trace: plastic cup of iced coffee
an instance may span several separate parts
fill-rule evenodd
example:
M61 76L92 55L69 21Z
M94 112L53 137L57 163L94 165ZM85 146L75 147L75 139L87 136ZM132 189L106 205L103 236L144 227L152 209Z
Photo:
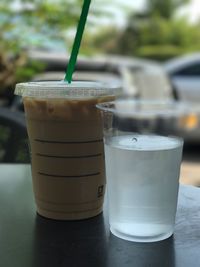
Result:
M30 147L33 189L38 214L48 218L60 220L78 220L93 217L102 212L106 182L105 171L102 120L100 113L96 108L96 104L107 101L113 100L121 90L119 85L112 85L99 82L73 82L69 84L63 81L51 81L46 82L33 82L17 84L15 94L22 95L25 111Z

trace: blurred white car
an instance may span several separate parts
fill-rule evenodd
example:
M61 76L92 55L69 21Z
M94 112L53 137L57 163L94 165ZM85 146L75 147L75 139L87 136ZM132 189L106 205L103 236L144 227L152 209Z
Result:
M177 98L180 100L186 101L199 102L200 100L200 53L195 53L193 54L192 54L173 59L168 61L164 64L164 68L168 74L171 79L172 85L174 90L175 90Z
M164 100L170 100L175 99L170 80L164 68L159 64L153 61L146 60L135 58L130 58L115 56L107 56L105 57L99 57L87 58L79 57L74 75L74 80L97 80L111 82L111 83L116 81L121 83L124 91L127 95L140 99ZM37 52L34 52L30 54L30 58L45 63L46 65L44 72L34 78L34 80L63 80L68 58L66 54ZM191 112L191 114L182 124L182 128L178 127L179 122L175 122L169 121L165 127L174 127L187 141L194 142L200 142L200 116L194 112ZM16 98L13 109L23 109L21 98Z
M76 80L90 80L117 81L121 82L124 92L129 95L134 96L137 98L166 99L173 98L172 88L169 80L161 65L154 61L128 57L114 56L99 56L91 58L83 57L79 57L76 67L76 70L73 77ZM46 68L44 72L34 78L34 80L59 80L63 79L65 70L68 63L68 58L66 54L60 53L46 53L43 51L32 51L29 55L30 59L37 60L46 64Z

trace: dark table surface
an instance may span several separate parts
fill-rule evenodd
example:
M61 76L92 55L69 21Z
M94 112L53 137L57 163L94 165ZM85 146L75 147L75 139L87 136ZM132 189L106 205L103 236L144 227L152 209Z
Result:
M178 207L175 231L174 236L164 241L153 243L135 243L122 240L112 235L109 231L108 218L106 208L104 209L104 213L92 219L74 222L53 221L41 217L36 214L33 196L30 169L30 165L0 165L0 267L77 267L82 266L124 267L128 266L143 267L188 267L200 267L200 188L189 186L180 186Z

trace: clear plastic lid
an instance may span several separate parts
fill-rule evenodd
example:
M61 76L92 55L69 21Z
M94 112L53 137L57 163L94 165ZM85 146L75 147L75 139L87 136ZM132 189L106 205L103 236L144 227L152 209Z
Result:
M85 98L114 95L119 95L121 92L121 85L117 82L113 81L108 83L92 81L74 81L70 84L64 81L43 81L39 82L35 82L21 83L17 84L15 90L15 94L24 97L48 98Z

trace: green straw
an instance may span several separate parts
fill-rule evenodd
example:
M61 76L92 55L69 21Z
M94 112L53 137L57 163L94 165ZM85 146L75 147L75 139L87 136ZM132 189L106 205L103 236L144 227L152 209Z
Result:
M82 38L86 22L90 5L91 1L92 0L84 0L84 5L83 3L82 11L79 22L73 46L72 51L66 73L64 80L68 82L69 83L71 83L74 70L77 59L78 54Z

